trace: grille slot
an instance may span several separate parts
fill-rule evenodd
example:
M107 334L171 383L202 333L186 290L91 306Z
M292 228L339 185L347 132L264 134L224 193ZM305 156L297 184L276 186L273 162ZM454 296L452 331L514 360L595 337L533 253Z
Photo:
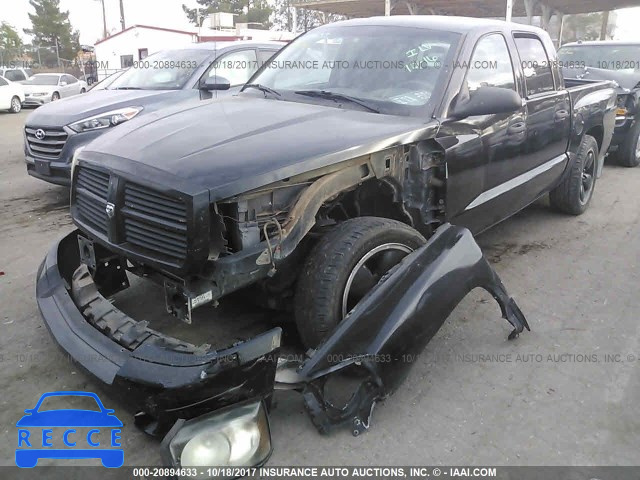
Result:
M67 133L61 128L49 128L25 127L26 138L29 148L32 152L35 155L54 159L59 157L63 149L68 137ZM37 138L36 132L41 129L44 133L44 137L41 139Z
M124 191L124 207L121 213L125 216L124 223L124 240L132 245L152 253L158 254L180 262L187 259L187 208L183 201L139 185L131 183L126 183Z
M109 186L109 174L84 167L79 167L74 185L75 187L75 202L80 219L99 232L106 236L108 229L108 218L106 212L107 197Z

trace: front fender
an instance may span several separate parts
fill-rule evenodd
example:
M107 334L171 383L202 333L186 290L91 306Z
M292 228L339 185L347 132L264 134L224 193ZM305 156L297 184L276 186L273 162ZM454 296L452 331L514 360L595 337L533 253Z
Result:
M300 367L297 373L304 384L303 393L306 407L318 429L324 433L337 425L351 423L355 436L368 427L370 414L375 402L387 396L397 388L406 377L413 362L406 360L420 353L436 333L459 302L474 288L480 287L490 292L500 306L503 317L514 327L508 338L513 340L525 329L530 330L526 319L483 254L469 230L448 224L439 228L426 245L408 256L378 284L335 329L332 333ZM354 364L366 370L366 375L356 388L356 392L344 408L338 409L325 399L323 389L329 376Z

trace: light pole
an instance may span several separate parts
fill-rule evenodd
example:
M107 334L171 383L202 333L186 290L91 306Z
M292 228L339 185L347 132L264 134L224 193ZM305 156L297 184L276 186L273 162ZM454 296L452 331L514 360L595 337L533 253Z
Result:
M107 32L106 15L105 5L104 0L95 0L101 2L102 8L103 29L103 38L104 40L107 36Z

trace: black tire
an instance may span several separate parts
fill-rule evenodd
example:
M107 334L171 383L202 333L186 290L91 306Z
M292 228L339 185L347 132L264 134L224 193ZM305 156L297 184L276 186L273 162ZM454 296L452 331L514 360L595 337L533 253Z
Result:
M626 136L624 141L619 148L615 155L619 164L626 167L637 167L640 163L640 119L635 121Z
M86 93L86 91L83 87L82 89L81 87L80 94L82 94Z
M592 198L595 187L598 159L598 145L596 140L591 136L585 135L582 140L581 144L578 151L577 157L568 174L564 179L555 189L550 192L550 204L556 209L564 213L574 215L579 215L585 212Z
M22 104L18 96L14 96L11 100L10 112L15 114L20 112L22 108Z
M381 276L412 251L427 243L425 238L414 229L398 221L375 217L358 217L344 222L322 237L309 254L299 275L294 302L295 318L298 331L302 341L307 348L315 348L344 317L344 311L349 311L357 301L379 281ZM343 300L350 278L352 287L347 290L348 301L345 307ZM362 261L366 262L356 270L362 273L363 277L355 277L356 266Z
M52 101L56 101L60 99L60 96L58 92L54 92L52 95Z

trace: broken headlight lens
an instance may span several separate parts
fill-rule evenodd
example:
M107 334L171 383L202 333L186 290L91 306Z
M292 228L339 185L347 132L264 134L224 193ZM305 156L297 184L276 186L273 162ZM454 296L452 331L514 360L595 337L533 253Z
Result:
M186 468L191 467L251 467L263 464L268 458L271 452L271 439L266 409L261 401L208 414L183 422L178 422L167 435L163 441L165 459L173 466Z
M70 124L69 128L78 133L97 130L107 128L121 124L135 117L139 112L143 110L143 107L127 107L86 118L77 122Z

